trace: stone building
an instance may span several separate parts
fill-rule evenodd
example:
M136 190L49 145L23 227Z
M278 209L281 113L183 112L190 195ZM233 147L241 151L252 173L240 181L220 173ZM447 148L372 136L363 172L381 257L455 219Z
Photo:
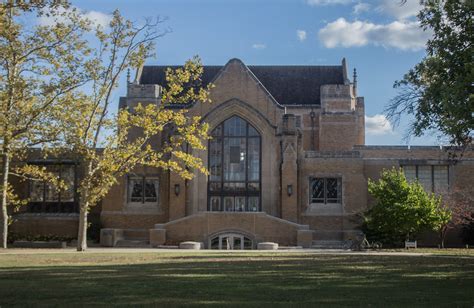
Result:
M408 178L418 178L428 191L440 192L450 189L466 189L473 185L474 156L471 150L466 152L462 160L454 164L445 149L439 147L365 146L364 98L358 96L356 76L349 80L345 59L339 66L248 66L238 59L233 59L223 66L204 66L203 85L212 82L215 86L211 92L212 103L187 105L192 115L197 115L210 124L213 138L209 142L208 151L197 153L209 168L210 176L196 173L194 180L187 181L165 171L142 168L120 179L120 184L114 187L93 214L100 221L102 244L112 246L149 244L153 246L172 245L189 240L202 242L206 248L253 248L258 242L271 241L286 246L320 247L341 246L345 241L359 236L360 215L372 201L367 193L367 180L378 178L383 168L403 167ZM33 199L25 211L18 214L12 228L17 233L57 233L75 236L77 229L77 195L72 191L60 200L49 197L47 183L38 188L31 184L28 190ZM138 72L136 81L128 84L127 96L120 99L120 108L132 107L138 103L160 104L160 88L166 85L164 66L146 66ZM59 172L73 181L80 169L72 161L62 165ZM155 146L161 146L158 139Z

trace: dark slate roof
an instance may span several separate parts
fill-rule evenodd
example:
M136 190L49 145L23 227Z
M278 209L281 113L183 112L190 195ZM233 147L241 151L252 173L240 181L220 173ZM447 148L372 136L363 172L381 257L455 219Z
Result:
M343 66L304 66L247 66L250 70L275 99L279 103L283 105L295 105L320 104L320 86L327 84L344 84L344 79ZM158 84L166 87L165 72L166 67L175 68L179 66L145 66L139 80L139 84ZM216 76L223 66L204 66L204 72L202 78L203 87L213 81Z

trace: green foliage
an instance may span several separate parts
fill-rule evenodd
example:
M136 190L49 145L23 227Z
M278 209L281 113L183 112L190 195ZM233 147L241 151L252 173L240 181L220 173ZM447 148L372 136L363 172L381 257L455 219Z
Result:
M414 118L411 124L410 133L419 136L425 132L434 129L449 137L452 144L465 146L471 144L473 135L474 123L473 115L474 105L473 83L474 79L474 27L473 23L474 1L448 0L444 1L434 0L425 0L423 4L423 8L418 16L423 30L433 32L432 38L427 42L426 57L406 74L402 80L396 82L394 86L399 92L386 109L388 116L397 122L402 114L414 114Z
M83 19L77 10L71 7L67 1L43 1L1 1L0 6L0 147L1 163L0 201L1 247L6 247L9 217L7 210L7 205L17 205L17 197L12 189L10 176L16 176L24 179L32 176L36 179L48 180L53 178L44 170L30 166L12 164L24 160L30 147L41 147L46 150L60 144L63 131L60 119L64 114L63 106L71 104L74 97L70 93L80 87L88 80L86 60L90 52L84 33L90 28L90 22ZM51 25L36 24L30 19L44 16L55 17L59 20L63 19L68 22L56 22Z
M437 230L447 219L450 220L450 213L441 208L441 199L432 194L426 193L421 185L417 182L410 183L405 179L402 169L383 170L380 180L376 181L369 180L368 188L370 193L376 200L376 204L365 213L365 219L364 228L369 240L379 241L388 245L400 245L404 240L413 239L422 231L427 230Z

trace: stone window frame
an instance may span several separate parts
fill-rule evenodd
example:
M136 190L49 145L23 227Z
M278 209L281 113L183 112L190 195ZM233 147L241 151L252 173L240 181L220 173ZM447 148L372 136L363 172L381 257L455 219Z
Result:
M310 206L343 206L343 193L344 187L343 183L344 183L342 175L328 175L313 175L308 178L308 200ZM314 179L324 179L324 202L313 202L312 191L312 183ZM326 192L326 187L327 179L336 179L339 188L337 202L327 202Z
M160 176L157 174L130 174L126 176L126 193L125 197L127 206L130 206L135 208L144 207L160 207L161 196L160 192L161 186ZM130 180L136 178L140 178L142 181L142 187L144 192L144 186L145 180L157 180L157 189L156 187L157 195L157 200L153 202L146 201L144 193L143 194L141 202L131 201L130 188Z

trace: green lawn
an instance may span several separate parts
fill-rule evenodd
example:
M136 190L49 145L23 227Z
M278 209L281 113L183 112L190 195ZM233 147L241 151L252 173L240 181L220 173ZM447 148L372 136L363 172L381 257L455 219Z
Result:
M318 304L352 306L443 306L474 306L474 257L430 256L326 255L296 252L286 253L213 253L193 252L187 253L142 252L138 253L102 253L0 254L0 307L37 305L52 306L80 306L93 304L152 305L191 305L240 306L244 305L259 306L285 306L291 305L308 306Z

